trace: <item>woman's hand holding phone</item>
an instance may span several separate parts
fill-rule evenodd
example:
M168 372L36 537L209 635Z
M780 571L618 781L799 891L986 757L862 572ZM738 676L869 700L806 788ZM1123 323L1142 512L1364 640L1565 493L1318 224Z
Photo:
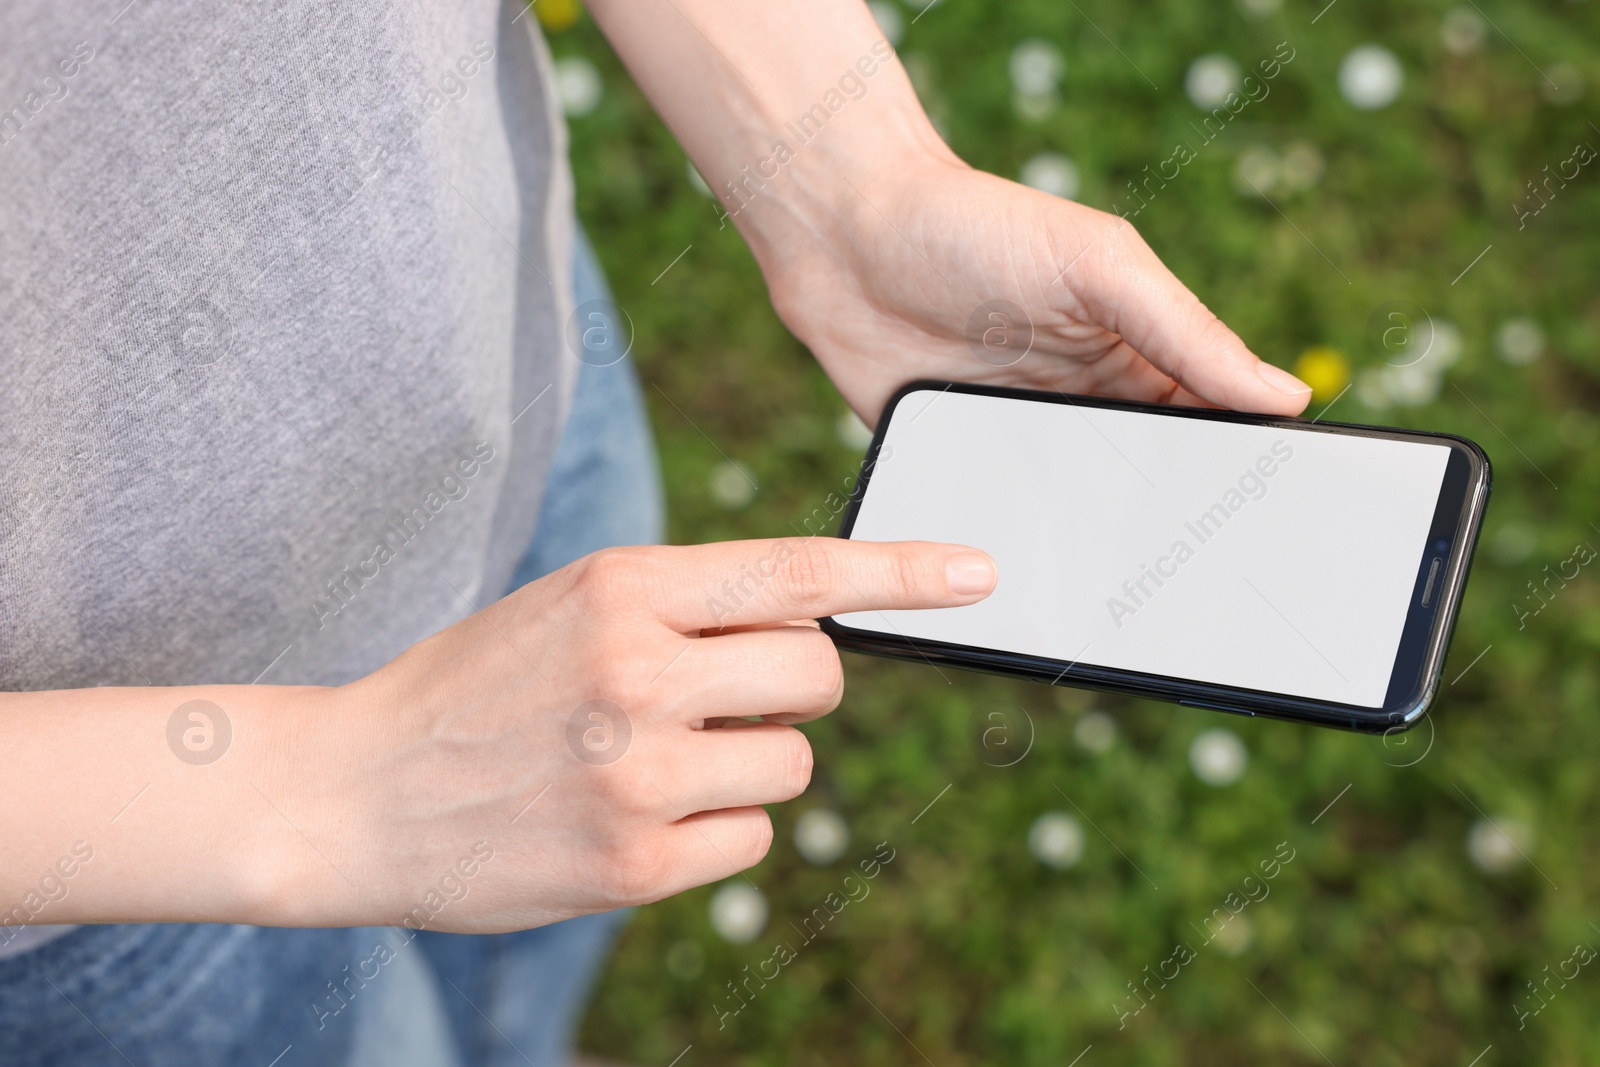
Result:
M840 188L840 208L816 225L825 235L807 255L786 246L767 256L755 241L775 304L786 324L810 347L846 398L870 425L876 422L889 395L910 380L925 378L1063 391L1140 401L1223 407L1266 414L1297 415L1310 399L1310 388L1286 371L1261 360L1170 271L1127 220L968 167L939 142L895 158L875 182L854 174L855 188ZM997 326L1000 345L983 344Z

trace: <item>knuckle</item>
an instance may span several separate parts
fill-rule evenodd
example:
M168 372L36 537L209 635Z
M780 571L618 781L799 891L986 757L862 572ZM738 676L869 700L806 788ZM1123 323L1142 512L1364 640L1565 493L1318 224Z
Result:
M891 568L889 580L892 584L891 592L898 600L909 601L914 600L924 584L923 571L917 558L912 552L902 552L895 555Z
M1153 254L1145 238L1135 223L1125 218L1107 213L1102 218L1105 228L1100 236L1111 250L1133 255L1148 253Z
M1192 324L1192 331L1197 337L1199 342L1196 347L1202 350L1214 350L1230 347L1236 343L1236 334L1196 297L1191 294L1192 304L1190 311Z
M832 602L839 577L837 565L828 553L811 544L806 544L796 551L788 564L788 584L793 602L807 614L824 613Z
M804 793L810 782L814 765L814 756L808 739L800 731L786 727L786 733L783 754L784 767L781 779L783 786L784 799L792 799Z
M814 756L809 742L805 735L793 727L772 724L760 728L769 735L765 740L759 768L763 782L763 803L779 803L799 797L809 785L814 767Z
M1189 385L1195 369L1205 362L1241 347L1232 331L1196 297L1190 294L1186 302L1190 305L1187 310L1188 328L1186 332L1193 340L1192 345L1185 349L1168 371L1169 376L1185 386Z
M575 585L586 601L596 606L620 606L637 602L647 587L650 568L647 553L635 548L610 548L593 553L579 561Z
M757 865L767 856L774 839L774 828L769 814L763 809L757 808L748 821L748 828L742 842L742 846L736 850L735 859L741 869L746 869Z
M1102 283L1125 285L1128 278L1139 278L1166 273L1166 268L1141 232L1130 221L1112 216L1095 247L1100 250L1083 265L1091 272L1097 273Z
M604 895L613 906L632 906L651 902L663 896L668 886L671 865L669 852L661 842L631 842L613 848L605 858L605 870L601 880Z
M615 775L607 774L605 783L601 787L605 804L613 813L629 819L645 818L656 813L661 806L662 798L646 785L640 774L624 773Z
M804 673L806 701L808 706L830 711L837 706L842 698L844 680L842 664L837 648L829 638L819 632L806 640Z
M600 668L603 672L602 697L615 705L623 714L631 716L642 709L649 718L651 692L648 682L648 664L642 657L637 657L626 651L619 651L611 661Z

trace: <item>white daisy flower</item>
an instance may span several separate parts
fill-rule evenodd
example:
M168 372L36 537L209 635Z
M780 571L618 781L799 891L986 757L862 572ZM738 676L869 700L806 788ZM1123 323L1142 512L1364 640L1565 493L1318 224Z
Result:
M1248 753L1242 741L1232 731L1222 728L1215 728L1201 732L1190 745L1189 760L1195 775L1209 785L1220 787L1231 784L1241 777L1248 763Z
M1490 873L1504 873L1524 861L1526 852L1532 847L1532 831L1526 824L1513 818L1502 817L1493 820L1481 819L1474 823L1468 832L1467 847L1471 859L1480 869Z
M1055 153L1041 153L1028 160L1022 167L1019 178L1024 185L1070 200L1076 197L1080 188L1079 172L1076 166L1068 157Z
M1201 56L1193 61L1186 72L1185 87L1188 96L1197 107L1208 111L1223 104L1227 97L1240 86L1242 73L1238 64L1228 56L1214 53Z
M1340 66L1338 76L1340 90L1349 103L1361 110L1376 110L1388 106L1398 97L1404 82L1404 73L1399 59L1388 49L1376 44L1367 44L1358 47L1346 55Z
M554 60L554 76L558 96L565 114L574 117L585 115L593 111L602 97L603 83L599 72L591 62L580 56L567 56Z
M1084 849L1084 836L1078 821L1072 816L1063 812L1053 811L1040 815L1032 824L1028 833L1028 845L1030 850L1041 863L1058 870L1068 869L1075 865L1081 857Z
M802 857L814 865L826 865L838 859L847 848L850 836L848 827L843 817L831 809L818 808L807 811L798 818L795 829L795 844Z
M836 419L835 428L838 439L845 447L855 451L865 450L871 443L873 433L854 411L847 409Z
M1117 727L1114 719L1109 715L1100 711L1090 711L1083 715L1074 726L1073 737L1077 744L1089 751L1098 754L1109 750L1116 741Z
M761 891L742 879L724 884L713 896L710 905L710 921L717 933L730 942L741 944L753 941L765 928L769 912L767 901Z
M709 491L714 501L727 510L739 510L751 503L757 491L753 474L748 466L738 461L722 461L713 468L709 481Z
M1238 157L1234 170L1235 187L1244 196L1268 196L1279 182L1283 170L1278 156L1271 148L1258 145L1252 145L1245 148Z
M1502 324L1496 335L1496 348L1503 361L1514 366L1525 366L1538 360L1542 355L1546 346L1545 334L1537 321L1528 317L1519 317L1508 320Z
M898 6L888 0L872 0L867 6L877 23L880 31L891 46L897 46L903 37L905 26L903 17Z
M1319 182L1325 170L1325 160L1319 149L1311 142L1300 141L1289 144L1284 152L1281 164L1281 178L1288 188L1301 190L1313 187Z
M1023 94L1042 95L1054 93L1065 71L1065 61L1059 49L1053 43L1035 38L1022 41L1012 51L1009 63L1010 76L1015 91Z

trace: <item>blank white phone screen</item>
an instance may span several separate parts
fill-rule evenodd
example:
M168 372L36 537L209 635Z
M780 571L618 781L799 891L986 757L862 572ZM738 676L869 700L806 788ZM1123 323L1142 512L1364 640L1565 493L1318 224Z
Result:
M919 389L903 398L895 411L851 533L852 539L941 541L977 546L995 558L1000 576L996 590L982 603L951 609L860 612L837 617L843 625L891 636L930 640L1375 708L1384 702L1448 460L1448 446Z

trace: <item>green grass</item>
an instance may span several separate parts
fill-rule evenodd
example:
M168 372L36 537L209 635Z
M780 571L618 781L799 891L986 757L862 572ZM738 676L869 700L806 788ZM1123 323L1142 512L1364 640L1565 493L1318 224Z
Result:
M641 910L609 967L584 1030L588 1046L627 1062L701 1064L1070 1064L1159 1064L1453 1065L1500 1064L1600 1062L1600 967L1588 966L1520 1031L1512 1003L1581 941L1600 947L1600 869L1593 842L1600 727L1600 566L1591 565L1520 631L1512 603L1580 541L1600 547L1596 404L1600 397L1600 163L1592 164L1521 232L1511 206L1529 180L1600 136L1600 10L1591 3L1481 3L1494 24L1477 55L1453 57L1439 43L1444 4L1342 0L1311 25L1322 4L1298 1L1259 21L1226 4L1033 1L944 0L911 27L900 47L957 152L1008 177L1039 150L1065 152L1080 167L1083 202L1106 209L1128 179L1167 155L1200 113L1183 93L1183 74L1195 56L1222 51L1247 67L1288 39L1298 52L1265 101L1251 107L1142 213L1136 223L1171 267L1258 350L1287 367L1309 345L1332 345L1359 370L1381 360L1366 338L1368 316L1385 301L1410 300L1459 327L1465 346L1432 403L1374 411L1352 389L1331 417L1461 432L1483 443L1496 463L1495 497L1446 677L1455 681L1407 745L849 656L844 706L808 730L818 762L809 794L774 812L778 842L750 877L772 906L768 930L749 946L723 942L707 920L711 886ZM662 447L675 543L784 535L853 473L858 458L835 431L844 403L772 312L750 255L685 179L684 157L587 20L553 40L557 55L587 55L606 80L599 109L571 123L581 211L637 332L636 353ZM897 859L724 1030L712 1004L792 930L883 839ZM1053 41L1067 58L1062 108L1041 124L1014 116L1006 65L1013 46L1027 36ZM1242 150L1312 142L1328 162L1320 184L1264 201L1239 193L1232 174ZM1252 936L1235 956L1200 944L1192 929L1285 840L1297 853L1247 915ZM1364 41L1380 41L1404 62L1401 99L1375 114L1352 109L1336 88L1341 57ZM1083 860L1066 872L1043 867L1026 847L1029 824L1049 809L1088 819ZM1230 787L1203 785L1187 763L1192 738L1217 726L1236 732L1250 751L1248 771ZM793 848L794 817L813 805L839 810L854 836L838 864L812 867ZM1480 812L1529 827L1528 860L1492 874L1474 864L1465 842ZM996 706L1025 708L1037 731L1031 753L1009 769L985 764L984 714ZM1113 1003L1184 938L1199 955L1121 1031ZM1537 363L1513 367L1495 355L1496 330L1523 315L1537 319L1549 341ZM761 490L744 509L719 507L709 486L723 453L749 466ZM1073 742L1073 724L1092 707L1116 717L1118 741L1099 755ZM1578 70L1588 86L1573 104L1547 103L1534 66Z

